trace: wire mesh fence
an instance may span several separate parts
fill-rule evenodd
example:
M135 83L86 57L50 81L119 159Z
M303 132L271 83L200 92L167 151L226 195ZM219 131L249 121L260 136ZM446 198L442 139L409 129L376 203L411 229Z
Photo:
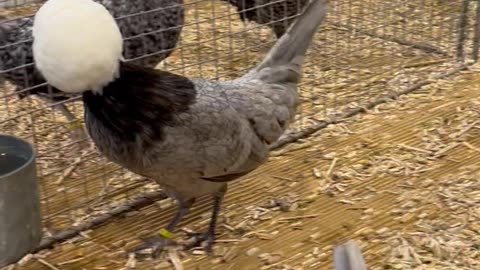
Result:
M0 7L3 8L15 7L21 5L25 4L29 2L32 2L32 0L0 0Z
M457 0L401 0L385 1L363 0L331 0L331 10L326 23L322 26L308 55L300 91L301 103L296 120L291 127L291 135L315 129L360 111L384 97L391 97L428 82L431 78L448 72L477 55L479 30L477 17L480 13L477 1ZM18 94L33 91L43 85L34 80L26 79L33 70L32 58L24 57L31 43L31 16L44 1L24 1L16 0L0 7L14 6L0 9L0 76L6 79L0 91L0 129L2 133L15 135L31 141L37 150L37 161L44 225L47 237L60 235L70 228L88 223L92 219L104 218L106 213L119 213L125 203L145 193L159 190L154 183L118 167L99 155L90 144L89 140L72 136L72 132L78 129L77 120L82 120L83 108L77 97L46 101L45 97L29 96L20 99ZM101 1L109 8L125 29L137 22L142 32L123 36L128 40L141 40L139 47L127 59L146 65L159 62L160 55L169 55L159 67L189 77L202 77L210 79L233 79L244 73L262 58L276 40L273 25L296 15L286 14L278 21L266 20L263 24L242 22L241 18L246 12L273 7L280 10L298 0L255 1L256 7L239 14L234 4L244 4L250 1L194 0L174 1L144 0L144 11L138 8L139 1ZM148 35L181 29L180 37L170 51L151 50L159 45ZM183 7L184 17L183 27L173 26L163 29L151 22L171 11ZM13 70L21 70L19 79L15 84L8 76ZM64 103L72 117L57 108ZM161 3L161 7L154 7L154 2ZM49 87L46 94L54 94ZM12 57L20 58L13 62Z

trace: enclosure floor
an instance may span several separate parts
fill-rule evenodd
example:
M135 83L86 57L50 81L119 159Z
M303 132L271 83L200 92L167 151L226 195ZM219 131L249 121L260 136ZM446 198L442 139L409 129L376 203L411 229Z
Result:
M474 255L467 263L468 241L477 242L479 216L478 205L468 203L468 199L479 199L478 191L471 191L467 186L459 193L446 189L455 187L469 179L466 174L476 174L480 163L480 130L475 126L480 112L480 76L477 69L472 71L466 71L448 80L437 82L399 100L379 106L374 110L338 125L330 127L303 141L276 152L267 164L239 182L231 184L220 223L230 226L220 226L216 254L228 253L211 257L200 254L180 253L183 269L332 269L332 246L349 238L359 242L370 269L479 269L479 255ZM165 260L138 260L134 266L122 252L125 246L130 247L136 244L139 235L153 234L172 217L175 207L171 205L154 204L87 232L80 238L58 245L52 250L43 252L17 265L15 269L49 270L112 269L169 269L176 269ZM196 230L206 227L210 204L209 197L198 202L181 226ZM299 208L284 212L276 209L258 208L270 200L287 196L298 197ZM449 256L449 240L448 233L450 228L463 228L456 231L455 258ZM422 246L422 236L435 239L440 251ZM439 141L426 139L430 131L439 135ZM436 151L428 145L441 144L449 146ZM465 207L452 207L454 201L462 201ZM244 221L252 222L250 228L240 225ZM466 216L468 204L473 212ZM407 248L407 254L401 254L401 248ZM415 268L415 264L423 264L423 268ZM426 222L433 229L428 233ZM295 215L298 219L284 220ZM434 228L440 223L443 229ZM238 228L232 233L228 228ZM286 264L292 268L282 268Z

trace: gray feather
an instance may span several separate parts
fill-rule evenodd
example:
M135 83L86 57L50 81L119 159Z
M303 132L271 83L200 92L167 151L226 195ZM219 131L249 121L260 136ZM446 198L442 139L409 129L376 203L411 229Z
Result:
M155 180L177 198L185 199L217 192L225 183L251 172L267 161L270 147L284 132L293 118L298 104L297 84L301 71L300 66L310 43L326 12L326 0L312 0L308 12L302 15L272 49L264 61L245 76L233 81L215 82L202 79L190 79L166 72L150 70L122 64L119 79L103 89L103 95L95 95L89 92L84 94L87 127L92 138L101 152L111 160L137 173Z
M303 13L300 17L297 17L297 21L289 27L287 31L274 46L263 60L252 72L262 72L263 69L281 66L299 67L303 64L306 52L310 45L311 41L319 26L325 18L327 13L327 0L321 0L317 1L311 1L311 4L304 8Z

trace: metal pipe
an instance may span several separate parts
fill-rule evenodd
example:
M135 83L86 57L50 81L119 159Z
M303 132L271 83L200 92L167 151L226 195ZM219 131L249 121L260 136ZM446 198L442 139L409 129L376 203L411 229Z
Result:
M465 57L465 51L464 51L466 36L467 36L468 16L469 6L470 0L463 0L462 5L459 24L459 34L457 44L457 52L456 56L458 60L463 62Z
M474 38L473 43L473 53L472 57L475 62L479 61L478 60L480 43L480 0L477 0L476 12L475 19Z

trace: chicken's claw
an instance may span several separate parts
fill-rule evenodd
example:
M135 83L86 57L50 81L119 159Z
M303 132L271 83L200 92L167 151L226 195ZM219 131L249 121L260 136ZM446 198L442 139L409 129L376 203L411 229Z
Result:
M171 246L175 246L178 244L173 240L169 239L159 236L155 236L143 240L144 243L141 244L128 250L128 253L133 253L138 256L145 256L146 252L140 252L147 249L151 249L151 255L153 259L158 258L158 257L163 250L167 247Z

